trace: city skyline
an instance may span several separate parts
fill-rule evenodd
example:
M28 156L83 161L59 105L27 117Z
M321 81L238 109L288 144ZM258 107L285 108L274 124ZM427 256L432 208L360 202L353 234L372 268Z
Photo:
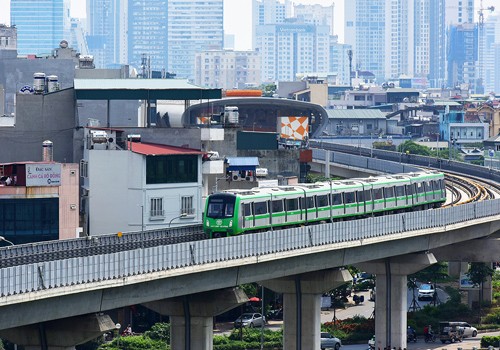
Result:
M235 50L251 50L252 31L251 26L251 16L235 16L234 14L246 13L251 14L252 0L224 0L224 29L226 34L235 34ZM335 4L335 18L334 31L339 37L339 42L344 43L344 0L298 0L294 3L301 4L319 4L327 7L333 3ZM71 0L71 16L77 18L85 18L85 8L86 0ZM7 10L0 12L0 23L10 24L10 0L0 0L1 7ZM496 5L496 0L483 0L483 8L487 8ZM475 21L477 21L480 2L475 0ZM490 12L486 10L485 17L487 18ZM496 7L495 12L497 13L500 9Z

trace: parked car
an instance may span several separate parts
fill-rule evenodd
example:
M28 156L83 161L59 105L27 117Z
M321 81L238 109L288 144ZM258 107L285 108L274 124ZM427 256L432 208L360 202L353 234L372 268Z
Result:
M321 332L321 349L332 349L339 350L342 344L340 339L337 338L331 335L330 333L326 332Z
M418 293L418 300L425 300L423 299L429 300L433 300L436 291L434 285L430 283L424 283L419 286Z
M234 326L235 328L246 327L260 327L265 325L265 318L259 313L245 313L241 315L234 321Z
M476 337L478 332L477 333L477 329L466 322L458 322L459 326L463 331L463 336L464 338L469 337Z
M371 339L368 341L368 345L370 350L374 350L375 348L375 335L373 335Z

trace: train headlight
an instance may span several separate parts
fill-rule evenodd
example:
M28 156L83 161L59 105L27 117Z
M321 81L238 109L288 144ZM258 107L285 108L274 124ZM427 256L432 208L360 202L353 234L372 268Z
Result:
M233 223L233 220L230 220L229 225L229 227L232 227Z
M210 224L209 220L206 220L206 226L209 227L210 225Z

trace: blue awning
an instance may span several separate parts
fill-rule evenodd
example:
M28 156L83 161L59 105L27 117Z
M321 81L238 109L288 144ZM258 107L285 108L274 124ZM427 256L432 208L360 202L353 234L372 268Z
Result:
M225 160L225 164L226 162L228 166L227 166L226 170L230 171L251 170L255 170L258 165L259 167L259 164L258 157L227 157Z

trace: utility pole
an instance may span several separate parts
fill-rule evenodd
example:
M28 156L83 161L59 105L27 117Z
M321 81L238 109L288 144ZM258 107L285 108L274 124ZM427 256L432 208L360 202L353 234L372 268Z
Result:
M352 62L353 52L352 50L348 50L347 53L349 61L349 85L351 89L352 87Z

